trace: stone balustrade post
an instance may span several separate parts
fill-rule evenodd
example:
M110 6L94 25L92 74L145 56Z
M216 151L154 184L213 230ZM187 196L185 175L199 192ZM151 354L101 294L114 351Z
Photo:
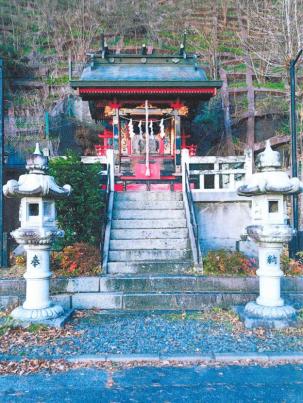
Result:
M189 154L189 150L184 148L184 149L181 150L181 156L182 174L182 191L185 192L186 190L186 186L185 177L186 167L188 170L189 166L190 157Z
M108 149L106 150L107 164L107 168L110 175L110 191L114 191L115 177L115 167L114 154L114 150L112 149Z

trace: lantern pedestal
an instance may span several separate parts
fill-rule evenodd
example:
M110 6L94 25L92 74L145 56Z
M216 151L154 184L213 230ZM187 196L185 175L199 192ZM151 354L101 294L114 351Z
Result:
M290 306L284 305L284 301L281 297L280 279L284 275L280 268L280 258L283 245L278 243L266 243L264 242L259 244L259 268L256 273L259 277L259 295L255 302L250 302L246 305L244 310L245 324L247 328L259 327L282 328L290 326L296 319L296 310ZM285 226L284 230L289 231L289 227ZM272 236L278 236L277 231ZM268 227L266 233L268 237ZM281 233L286 233L282 229Z
M29 321L35 321L47 320L56 318L64 313L63 307L53 304L49 298L49 280L51 276L50 267L50 249L49 245L25 245L24 248L27 253L27 269L24 277L26 280L26 299L22 306L15 309L11 314L14 319Z

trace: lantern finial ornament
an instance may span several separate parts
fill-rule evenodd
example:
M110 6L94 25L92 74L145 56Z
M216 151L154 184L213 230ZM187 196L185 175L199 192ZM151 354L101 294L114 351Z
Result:
M279 152L277 151L272 150L270 143L270 140L266 140L266 145L265 150L258 155L256 159L256 166L259 171L267 171L281 168L282 166L281 157Z
M301 184L298 178L289 178L286 172L282 171L279 152L271 150L270 141L267 141L266 148L256 159L257 172L252 175L245 184L239 187L238 194L243 196L252 197L252 224L247 227L247 234L249 238L257 243L259 247L259 268L257 272L259 279L259 295L256 302L249 302L244 308L245 323L246 327L256 327L260 326L281 328L289 325L296 317L295 309L285 304L280 295L280 279L283 274L280 265L280 258L283 246L291 240L294 231L288 224L286 204L284 199L285 195L297 193L301 191Z
M42 152L41 154L39 143L36 143L36 145L35 150L33 154L36 155L42 155Z
M18 243L23 245L27 255L27 267L24 276L26 280L26 298L24 304L13 311L12 315L15 319L27 321L42 321L56 318L64 313L63 308L59 305L52 303L49 297L49 280L51 275L50 266L50 252L53 241L58 237L64 236L64 232L58 229L56 221L55 198L61 198L68 197L72 188L68 185L61 187L57 185L53 177L46 174L48 170L48 158L41 153L38 142L35 151L27 160L26 166L28 173L20 176L18 181L14 180L10 180L3 187L4 196L21 198L19 218L20 217L21 226L10 234Z

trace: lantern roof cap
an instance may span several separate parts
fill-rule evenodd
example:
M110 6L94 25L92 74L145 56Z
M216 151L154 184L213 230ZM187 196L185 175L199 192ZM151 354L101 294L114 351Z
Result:
M35 151L33 153L27 160L26 168L29 172L30 173L45 174L49 167L48 166L48 157L44 156L40 150L40 148L39 143L36 143Z
M298 178L290 178L286 172L282 170L282 165L279 152L272 150L269 139L267 141L265 150L257 156L256 162L257 172L247 178L244 184L239 187L237 191L239 195L246 196L254 196L264 194L292 194L302 192L302 184Z
M45 197L49 199L62 198L68 197L72 190L70 185L59 186L53 177L47 174L48 166L48 158L42 154L38 143L36 143L36 147L34 152L27 160L26 168L28 173L20 176L18 181L14 180L9 180L6 185L3 186L3 192L6 197Z
M270 140L266 140L266 145L265 150L258 155L256 159L256 163L255 164L258 171L263 171L276 170L281 168L282 166L281 157L279 152L272 149L270 144Z

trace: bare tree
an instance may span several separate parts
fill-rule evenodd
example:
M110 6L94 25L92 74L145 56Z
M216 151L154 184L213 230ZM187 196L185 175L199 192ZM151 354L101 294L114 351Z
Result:
M241 9L241 13L247 17L247 37L240 37L244 47L250 54L253 61L254 68L257 72L268 75L276 75L288 69L290 60L295 56L298 50L302 46L303 36L303 0L278 0L274 1L268 0L239 0L238 4Z

